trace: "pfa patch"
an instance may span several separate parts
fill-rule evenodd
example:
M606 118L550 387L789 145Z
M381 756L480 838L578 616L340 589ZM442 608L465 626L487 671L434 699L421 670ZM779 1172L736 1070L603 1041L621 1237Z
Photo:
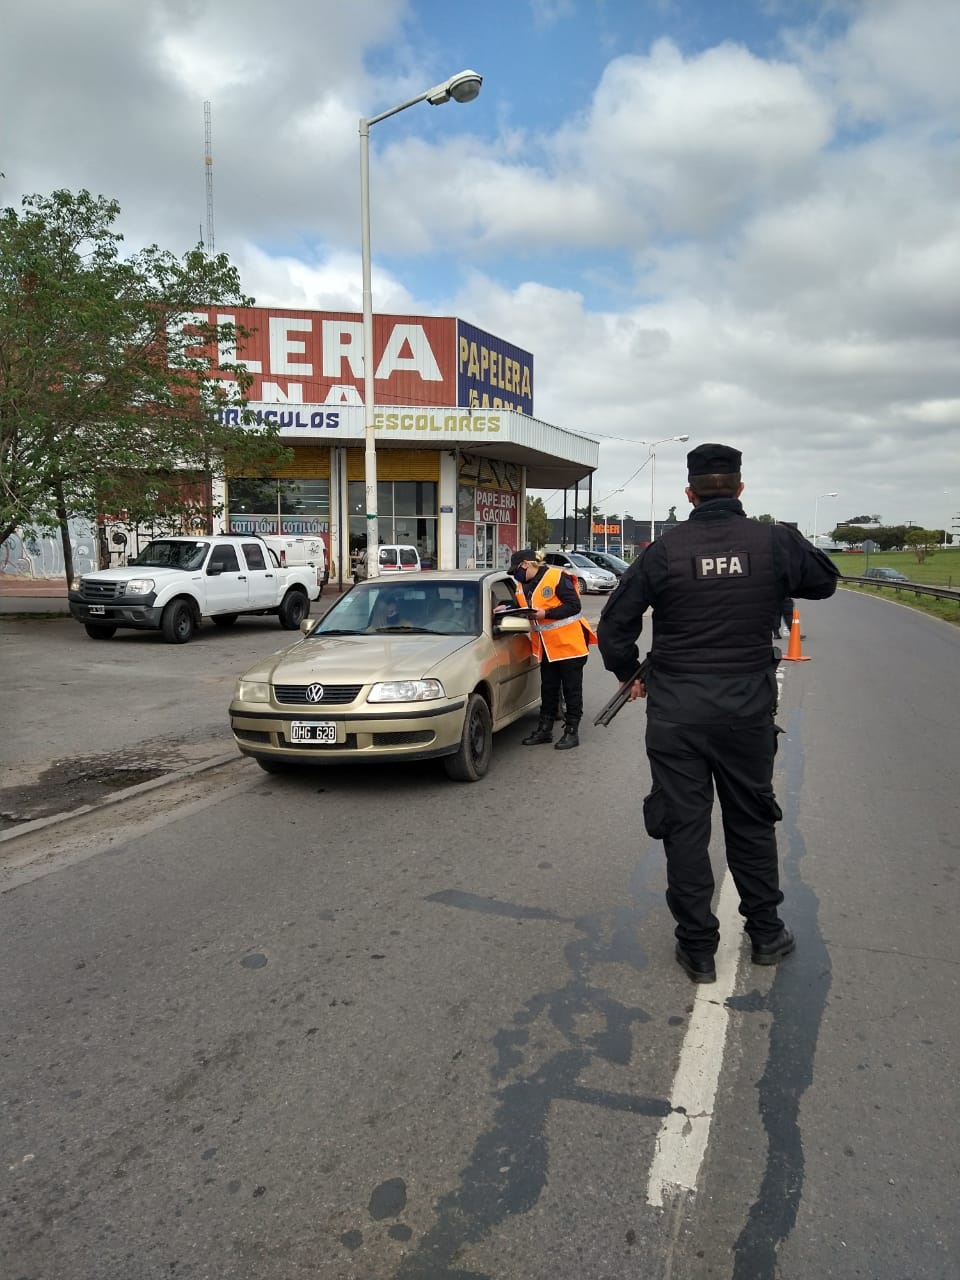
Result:
M694 576L699 580L721 578L745 578L750 576L750 561L749 554L744 552L729 552L724 554L694 557Z

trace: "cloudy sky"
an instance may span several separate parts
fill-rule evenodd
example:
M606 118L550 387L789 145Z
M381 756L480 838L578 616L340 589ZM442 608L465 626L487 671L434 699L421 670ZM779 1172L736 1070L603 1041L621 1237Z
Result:
M960 524L960 11L956 0L337 0L3 0L0 82L0 204L18 206L24 193L83 188L119 199L127 246L155 243L181 254L206 229L204 102L211 102L215 248L229 253L259 305L361 310L358 123L469 67L484 75L482 95L470 105L415 106L371 131L373 286L376 311L456 315L534 353L536 416L601 441L595 496L612 512L650 515L649 443L688 433L692 444L662 443L656 450L657 518L674 502L683 515L684 453L694 443L720 439L743 449L746 510L829 530L837 520L875 513L887 523ZM553 514L561 497L543 492Z

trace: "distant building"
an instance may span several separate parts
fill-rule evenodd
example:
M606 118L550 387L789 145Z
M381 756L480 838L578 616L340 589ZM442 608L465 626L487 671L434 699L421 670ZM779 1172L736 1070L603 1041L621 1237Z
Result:
M569 550L575 547L607 551L628 560L632 558L649 543L650 521L630 518L604 524L596 521L591 525L585 518L579 517L575 520L571 512L564 522L563 518L552 519L548 545L550 549ZM654 536L659 537L666 528L670 528L678 522L674 520L654 521Z

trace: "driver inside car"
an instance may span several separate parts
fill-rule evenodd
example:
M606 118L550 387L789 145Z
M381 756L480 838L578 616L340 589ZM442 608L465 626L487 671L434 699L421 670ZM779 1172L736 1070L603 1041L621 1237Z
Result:
M399 598L397 593L392 592L380 596L374 607L371 619L371 628L375 630L396 628L414 625L406 601Z

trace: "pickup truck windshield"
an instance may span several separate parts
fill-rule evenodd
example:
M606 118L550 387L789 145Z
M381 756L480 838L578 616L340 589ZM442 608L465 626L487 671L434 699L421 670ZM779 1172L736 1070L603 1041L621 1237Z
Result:
M204 563L209 547L209 543L202 541L153 540L137 556L128 560L128 565L138 567L169 568L191 571L199 569Z

